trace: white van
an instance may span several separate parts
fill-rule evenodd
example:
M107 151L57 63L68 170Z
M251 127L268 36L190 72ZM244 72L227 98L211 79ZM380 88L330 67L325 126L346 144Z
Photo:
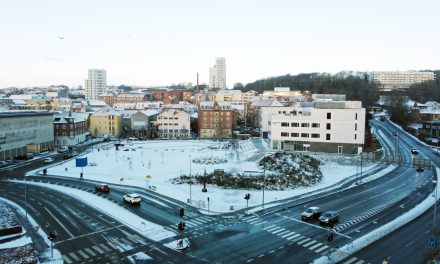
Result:
M68 152L69 150L68 146L61 146L58 148L58 152L61 153Z
M137 138L135 137L129 137L128 140L131 141L137 141Z

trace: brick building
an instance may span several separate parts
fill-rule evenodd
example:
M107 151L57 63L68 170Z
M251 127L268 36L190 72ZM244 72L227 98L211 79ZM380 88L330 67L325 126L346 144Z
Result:
M231 104L228 102L224 102L209 101L205 102L201 102L199 106L198 119L199 138L228 138L232 137L232 132L236 129L237 125L237 112L233 110Z

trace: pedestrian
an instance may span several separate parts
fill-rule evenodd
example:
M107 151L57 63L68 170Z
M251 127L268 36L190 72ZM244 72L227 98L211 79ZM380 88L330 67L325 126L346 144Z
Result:
M388 264L389 263L387 258L384 258L383 262L381 263L384 264Z
M83 172L80 172L80 180L83 180Z

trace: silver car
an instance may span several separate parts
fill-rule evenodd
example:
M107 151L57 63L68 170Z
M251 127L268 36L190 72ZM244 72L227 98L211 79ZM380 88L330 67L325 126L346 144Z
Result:
M322 212L320 208L318 207L310 207L301 214L302 220L309 220L319 218Z
M133 205L134 204L140 204L141 200L141 198L138 194L132 193L131 194L127 194L123 196L123 201L126 202L127 202Z

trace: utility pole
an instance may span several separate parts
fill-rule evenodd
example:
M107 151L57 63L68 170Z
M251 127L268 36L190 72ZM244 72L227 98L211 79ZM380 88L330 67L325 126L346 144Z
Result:
M189 181L190 189L190 199L189 203L192 204L192 174L191 170L192 166L192 161L191 152L190 154L190 177Z
M266 163L264 163L263 179L263 189L262 202L262 206L264 209L264 202L265 194L265 190L266 178L265 180L266 174Z

